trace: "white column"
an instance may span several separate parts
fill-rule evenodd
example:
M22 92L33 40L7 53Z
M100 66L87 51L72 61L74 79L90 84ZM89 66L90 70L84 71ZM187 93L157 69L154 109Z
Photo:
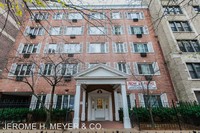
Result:
M77 128L78 127L79 129L79 117L80 103L80 85L78 84L77 83L76 88L75 100L74 109L74 113L73 124L73 128Z
M131 125L129 115L128 109L127 98L126 89L125 84L121 84L121 89L122 97L123 107L123 111L124 119L123 117L124 123L124 128L131 128Z
M85 121L85 107L86 97L86 93L85 89L83 89L83 93L82 102L82 108L81 121Z
M115 108L115 120L118 121L119 121L119 117L118 108L119 110L118 103L118 95L116 90L115 89L114 94Z

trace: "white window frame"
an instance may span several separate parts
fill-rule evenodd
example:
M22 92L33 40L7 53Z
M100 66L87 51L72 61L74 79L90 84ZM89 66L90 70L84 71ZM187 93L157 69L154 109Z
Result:
M44 28L42 27L27 27L25 33L25 35L44 35Z
M120 12L113 12L111 13L111 19L121 19L122 17ZM116 13L117 14L118 13L119 16L117 16L117 15L115 16L114 14ZM117 16L117 17L116 16Z
M40 20L48 20L49 14L48 12L36 12L31 16L31 20L37 20L35 19Z
M130 43L131 48L131 52L134 53L150 53L154 52L154 51L153 47L152 42L147 42L149 43L144 42L146 43L136 42L132 42L134 43ZM139 46L137 45L141 45L143 46L139 49L141 50L136 51L135 46L135 45ZM143 50L145 49L144 46L145 44L147 47L147 49L148 51Z
M80 20L83 19L83 15L81 13L68 13L68 18L69 20L72 20L72 19L77 19L77 20ZM79 15L81 15L79 16ZM81 17L80 17L81 16Z
M70 27L65 27L65 31L64 34L67 35L82 35L83 33L83 27L79 26L68 26ZM69 29L69 33L68 31Z
M160 70L157 62L149 62L145 63L139 62L138 63L134 63L134 71L136 72L133 72L137 75L160 75ZM142 73L139 72L139 65L151 65L151 68L150 68L149 66L148 70L149 68L148 73L144 73L142 70L142 67L141 69ZM149 70L151 69L152 69L153 70Z
M88 53L102 53L103 55L104 53L108 53L108 44L107 43L90 43L88 44ZM95 47L95 44L96 46L98 45L101 48L99 49L100 51L95 51L93 50L94 48L91 47ZM102 52L102 47L104 47ZM96 49L96 48L95 48Z
M54 27L51 27L50 31L50 35L61 35L62 33L62 27L56 27L58 26ZM57 30L59 31L56 31Z
M48 44L47 52L48 54L52 54L57 53L58 45L59 44L55 44L51 43L53 44Z
M63 76L68 75L73 75L77 73L78 73L78 64L79 66L78 62L76 65L75 63L71 64L67 63L68 64L62 64L62 72L61 73Z
M126 43L120 42L116 42L118 43L113 43L113 52L116 53L127 53L128 52L128 48Z
M54 72L54 64L50 63L46 63L46 65L45 63L42 69L44 69L42 71L42 75L48 76L52 76ZM45 67L47 69L45 74ZM49 72L50 70L50 74Z
M129 65L125 62L117 62L117 65L116 63L117 67L116 65L117 68L118 70L123 72L125 73L129 73L128 66ZM121 70L120 69L121 67Z
M39 44L24 44L23 47L22 52L20 53L25 54L30 54L37 53L39 46ZM36 49L34 53L33 50L35 49ZM25 46L27 46L26 49L25 48ZM31 46L31 50L30 48ZM25 51L23 50L25 49Z
M90 13L90 19L97 19L95 20L102 19L106 19L106 13L102 12L96 12L94 13Z
M144 19L144 13L142 12L128 12L127 15L127 19Z
M15 68L10 68L14 70L12 70L13 72L14 73L10 73L14 76L30 76L32 72L33 74L34 70L34 64L26 63L28 64L16 64ZM26 73L28 70L28 66L30 66L31 67L29 73L30 74L26 74ZM16 72L19 67L19 71L17 73L19 74L16 74ZM24 71L23 74L21 74L22 70Z
M57 12L53 14L53 19L56 20L62 20L63 19L65 14L61 12Z
M70 43L68 44L64 44L62 49L62 53L81 53L82 49L82 44L74 43Z
M122 35L123 33L123 26L119 25L113 26L113 30L112 28L113 32L113 35ZM119 31L116 31L116 27L119 28Z
M90 28L89 26L89 32L88 30L90 36L91 35L103 35L107 34L107 28L105 27L100 26L98 27L99 26L95 27L91 26ZM95 30L97 31L99 32L95 32ZM93 28L92 30L90 29Z

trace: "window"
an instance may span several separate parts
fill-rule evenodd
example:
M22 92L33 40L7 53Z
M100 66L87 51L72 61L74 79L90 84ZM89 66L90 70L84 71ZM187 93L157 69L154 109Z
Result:
M145 106L148 107L149 107L149 105L152 107L162 107L162 104L160 95L142 95L144 96Z
M92 35L102 35L106 34L106 28L104 27L89 27L89 34Z
M81 35L83 32L83 27L66 27L65 31L65 35Z
M64 44L64 48L60 50L64 50L61 52L66 53L81 53L81 51L82 47L81 49L82 45L80 44Z
M33 72L34 65L32 64L17 64L16 69L15 67L14 75L19 76L27 76L31 75L31 72Z
M127 19L143 19L144 17L144 16L143 12L130 12L128 13L127 14Z
M188 68L188 70L192 79L200 79L200 63L186 63L186 64Z
M46 95L39 95L37 100L35 108L37 109L41 108L41 104L39 100L38 100L39 98L44 105L45 103ZM35 104L34 102L33 104Z
M48 20L49 14L50 13L44 12L37 12L39 13L34 13L32 17L31 15L31 19L34 20Z
M58 52L58 49L57 44L48 44L45 49L46 49L46 52L44 53L51 53L49 54L56 53Z
M134 71L134 74L137 75L160 75L160 70L157 62L151 62L153 63L149 62L136 62L138 63L134 62L133 64L134 68L133 67Z
M53 75L53 64L45 64L43 74L44 75L48 76Z
M27 27L25 33L27 35L44 35L44 28L40 27Z
M102 64L109 65L105 63L89 63L88 65L88 69L89 68L93 67L99 64Z
M106 43L91 43L88 45L88 49L89 53L107 53L108 51L108 44Z
M114 26L113 29L113 34L115 35L119 35L123 34L123 27L121 26Z
M57 95L56 110L57 109L61 109L62 105L62 99L63 95Z
M131 26L129 29L129 34L148 34L148 29L145 25L144 27L140 26Z
M163 6L164 10L164 13L167 14L183 14L180 7L178 6Z
M72 75L77 73L78 71L78 64L62 64L62 70L61 74L64 75Z
M188 22L186 21L171 21L170 23L169 21L172 31L192 31L190 27Z
M54 13L53 18L55 20L60 20L64 18L64 14L62 13L56 12L58 13Z
M105 13L91 13L90 16L91 19L106 19L106 17Z
M139 74L149 75L150 74L154 74L154 71L153 64L138 64L138 68Z
M24 44L24 46L22 52L23 54L32 53L36 53L38 48L38 44Z
M119 12L114 12L112 13L111 14L111 18L114 19L121 19L122 17L121 18L121 13Z
M143 53L154 52L153 49L152 43L150 42L148 43L131 43L131 51L135 53Z
M68 15L68 19L72 20L73 19L83 19L83 18L82 14L78 13L69 13Z
M178 44L179 47L182 52L200 52L200 45L197 40L177 40Z
M124 53L128 51L127 46L127 44L125 43L113 43L113 52L116 53Z
M63 95L63 99L62 106L63 104L63 109L70 108L70 109L74 109L74 95Z
M50 32L51 35L60 35L62 31L61 32L61 27L51 27Z
M119 62L115 65L117 65L116 68L120 71L125 72L123 73L128 73L128 65L124 62Z
M200 13L200 6L193 6L193 8L195 12L196 13Z

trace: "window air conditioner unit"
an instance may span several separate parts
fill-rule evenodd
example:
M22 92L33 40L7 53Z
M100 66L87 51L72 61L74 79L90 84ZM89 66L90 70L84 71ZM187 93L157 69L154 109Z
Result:
M74 57L74 54L68 54L68 57Z
M72 19L72 22L77 23L77 19Z
M72 39L75 39L77 37L74 35L70 35L71 40Z
M140 53L141 58L142 57L146 57L147 55L147 53Z
M23 81L23 76L16 76L16 81Z
M152 79L152 75L145 75L145 79L148 81L151 81Z
M35 39L36 37L37 36L31 33L28 35L30 35L30 39Z
M136 34L137 39L138 38L142 38L142 34Z
M138 22L140 20L137 18L133 18L133 22Z
M71 81L72 77L70 73L68 73L68 74L64 76L64 81L67 82Z
M28 53L24 54L23 55L24 58L29 58L30 56L30 54Z

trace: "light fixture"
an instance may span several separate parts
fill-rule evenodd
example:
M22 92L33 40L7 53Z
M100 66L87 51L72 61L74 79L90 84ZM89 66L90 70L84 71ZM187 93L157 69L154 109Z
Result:
M100 88L97 92L98 94L102 93L102 90Z

